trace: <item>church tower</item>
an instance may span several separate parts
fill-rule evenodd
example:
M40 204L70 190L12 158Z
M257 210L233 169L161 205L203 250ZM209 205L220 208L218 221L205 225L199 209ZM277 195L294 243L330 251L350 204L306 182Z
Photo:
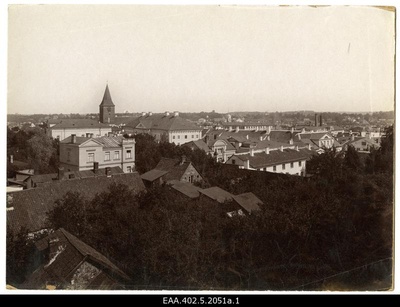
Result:
M113 123L115 118L115 106L112 101L109 89L107 84L103 98L103 99L99 107L100 115L100 122L105 124L109 123Z

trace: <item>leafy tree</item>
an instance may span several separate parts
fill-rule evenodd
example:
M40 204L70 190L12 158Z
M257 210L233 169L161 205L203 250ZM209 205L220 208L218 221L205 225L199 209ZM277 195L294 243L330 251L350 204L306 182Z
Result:
M50 164L51 159L56 155L56 150L54 147L52 139L44 133L38 133L31 137L27 142L27 147L28 159L31 164L34 168L34 169L40 173L48 173L56 170L53 170Z
M362 167L360 159L358 154L356 150L352 145L348 146L347 150L345 154L344 161L344 167L348 170L357 171L361 170Z

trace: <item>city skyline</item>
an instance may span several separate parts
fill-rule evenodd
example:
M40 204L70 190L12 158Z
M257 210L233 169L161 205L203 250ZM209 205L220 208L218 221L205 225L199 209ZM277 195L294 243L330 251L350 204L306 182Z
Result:
M394 12L372 7L283 7L193 6L73 5L10 6L9 12L8 105L7 113L32 114L45 114L96 113L107 83L118 113L131 112L148 112L161 113L166 111L197 112L214 110L219 113L259 111L263 112L312 110L316 112L369 112L390 111L394 109Z

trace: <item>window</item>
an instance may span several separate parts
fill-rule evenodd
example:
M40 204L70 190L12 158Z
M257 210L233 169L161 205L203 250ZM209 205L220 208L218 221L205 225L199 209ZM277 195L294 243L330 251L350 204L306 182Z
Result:
M291 169L292 167L293 169L294 165L293 161L290 165Z
M285 170L285 164L282 164L282 170Z
M171 138L175 139L175 136L174 136Z
M94 162L94 153L88 153L88 162Z
M232 159L232 165L235 165L236 164L236 160Z
M194 135L192 135L192 138L194 138Z
M177 138L180 139L180 135L178 135Z
M276 169L276 166L273 166L273 170L275 173Z
M132 172L132 167L131 166L127 166L127 172Z
M299 161L298 164L301 168L301 161Z
M362 143L363 146L366 146L366 142L364 140Z
M185 135L185 139L187 139L187 135Z
M198 134L197 136L196 134L196 138L199 138Z
M127 150L126 154L126 158L129 159L133 158L132 157L132 151L131 150Z
M119 160L120 159L119 152L120 151L115 151L114 154L114 160Z
M110 161L110 152L105 152L105 156L104 160L106 161Z
M67 161L70 161L71 156L71 152L69 150L67 153Z

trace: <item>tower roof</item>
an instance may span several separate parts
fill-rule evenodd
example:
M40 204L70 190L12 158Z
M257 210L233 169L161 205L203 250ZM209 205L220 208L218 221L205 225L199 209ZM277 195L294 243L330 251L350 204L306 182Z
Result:
M109 89L108 84L107 84L103 98L102 102L101 102L100 106L115 106L112 101Z

